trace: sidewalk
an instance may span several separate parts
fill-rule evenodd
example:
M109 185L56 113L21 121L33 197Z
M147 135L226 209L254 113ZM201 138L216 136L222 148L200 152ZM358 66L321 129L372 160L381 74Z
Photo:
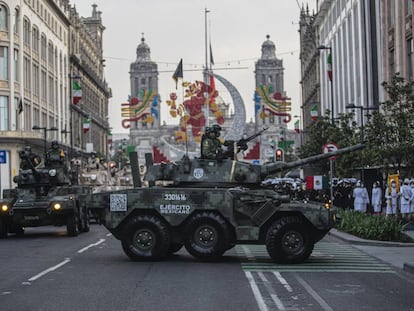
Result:
M329 235L337 238L352 244L357 248L372 256L373 256L398 268L414 274L414 243L389 242L383 241L368 240L357 237L350 234L339 231L336 229L331 229ZM414 240L414 230L408 230L403 233L408 235Z

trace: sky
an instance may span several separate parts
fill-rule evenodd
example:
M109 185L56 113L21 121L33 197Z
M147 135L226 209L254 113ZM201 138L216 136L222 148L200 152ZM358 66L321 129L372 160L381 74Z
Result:
M283 60L284 72L284 83L286 94L292 101L292 115L300 115L301 92L300 88L299 31L299 23L300 6L308 4L311 11L316 7L316 0L303 1L299 0L124 0L72 0L70 4L75 5L80 16L87 17L91 16L93 3L97 4L97 10L102 12L102 22L105 27L103 38L103 55L106 60L105 78L112 90L112 96L109 100L109 121L114 133L124 133L129 131L121 126L121 104L125 103L130 93L130 85L129 74L130 64L136 60L136 48L141 43L142 33L151 50L151 60L158 63L159 77L158 91L161 97L161 121L165 121L169 124L177 124L179 120L169 117L167 102L170 92L176 92L172 75L178 64L179 60L183 58L184 81L202 80L202 69L205 62L205 8L209 11L207 18L208 36L212 46L215 72L229 81L239 90L246 106L247 122L254 116L253 96L255 85L254 69L256 61L261 57L261 46L268 34L275 44L277 57ZM294 117L288 127L293 129Z

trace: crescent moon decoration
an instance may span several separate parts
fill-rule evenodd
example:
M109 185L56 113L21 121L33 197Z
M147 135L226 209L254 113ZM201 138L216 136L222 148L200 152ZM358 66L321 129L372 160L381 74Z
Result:
M231 128L229 130L224 138L227 140L240 140L244 132L246 120L246 112L244 103L242 98L236 87L223 77L217 74L213 74L215 78L217 78L226 88L230 94L233 101L234 108L235 112Z
M130 128L129 122L133 122L137 121L141 119L145 120L145 122L153 122L154 118L153 115L158 118L158 109L155 113L156 108L155 108L158 104L158 97L155 91L151 90L146 90L142 97L141 103L138 98L134 97L130 99L130 102L121 104L121 117L126 118L122 120L122 125L125 129ZM152 114L147 111L150 106L151 103L152 109ZM150 117L146 116L150 115Z
M284 97L278 92L274 93L272 97L267 86L260 85L256 90L261 99L263 100L264 104L263 113L260 114L261 119L269 116L264 111L266 111L273 115L284 116L283 122L287 123L291 121L291 115L287 112L291 112L291 105L290 98Z

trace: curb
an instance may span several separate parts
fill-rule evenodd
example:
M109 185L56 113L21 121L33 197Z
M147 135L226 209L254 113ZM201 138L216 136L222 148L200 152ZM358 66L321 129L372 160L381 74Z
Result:
M360 245L376 246L395 247L414 247L414 243L410 243L394 242L387 241L369 240L360 238L344 232L338 230L334 228L332 228L329 232L329 234L334 236L342 240L353 244Z
M404 263L403 270L410 273L414 274L414 263Z

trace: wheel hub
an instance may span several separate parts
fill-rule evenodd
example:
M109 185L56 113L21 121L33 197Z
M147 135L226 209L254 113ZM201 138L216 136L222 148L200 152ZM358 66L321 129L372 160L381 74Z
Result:
M149 230L138 230L134 237L135 244L138 248L145 249L151 249L155 244L155 236L153 232Z
M304 242L302 237L298 232L294 231L289 231L284 235L282 244L286 251L293 253L297 251L302 247Z
M214 229L210 227L203 227L198 230L197 231L196 237L199 242L204 246L206 246L214 243L216 239L216 233Z

